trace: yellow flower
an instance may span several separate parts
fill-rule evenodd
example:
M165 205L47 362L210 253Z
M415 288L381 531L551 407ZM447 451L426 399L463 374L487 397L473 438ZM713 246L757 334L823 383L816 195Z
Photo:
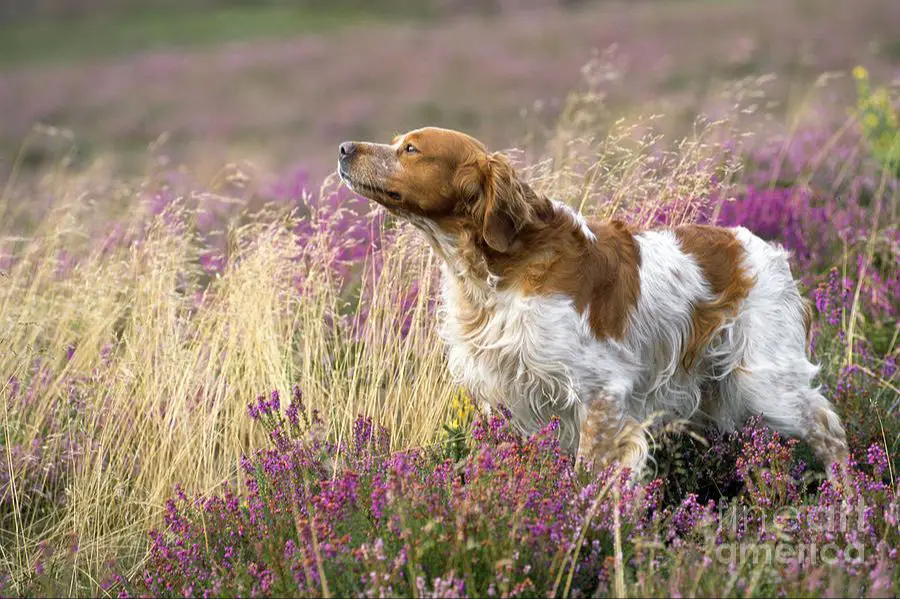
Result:
M869 128L874 128L878 126L879 122L878 116L872 112L868 112L864 117L864 124Z
M463 389L456 393L451 400L451 410L453 418L451 426L458 428L462 426L467 426L474 411L474 406L471 400Z
M858 80L862 80L868 78L868 72L864 67L860 66L856 66L852 72L853 77Z

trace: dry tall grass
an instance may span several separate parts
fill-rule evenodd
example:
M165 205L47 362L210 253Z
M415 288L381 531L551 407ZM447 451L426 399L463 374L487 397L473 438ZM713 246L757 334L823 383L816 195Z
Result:
M240 454L265 443L246 416L246 403L260 393L276 388L287 396L295 383L303 389L309 406L322 412L342 436L357 413L370 414L399 432L410 445L432 443L446 412L450 391L440 348L425 311L434 259L406 231L386 248L363 330L357 339L325 325L347 309L340 282L332 275L329 257L334 244L326 224L308 241L299 259L293 226L297 215L267 211L250 216L249 223L229 230L230 263L222 275L201 290L198 240L183 227L194 215L182 206L158 216L134 246L88 251L70 271L59 261L59 251L72 246L96 212L84 209L83 197L63 202L23 243L23 259L4 276L0 293L0 321L3 325L0 373L32 384L33 396L28 403L4 402L3 437L29 446L35 438L44 444L52 421L78 427L92 446L79 449L87 459L72 461L72 470L64 477L65 507L45 512L31 490L18 487L10 454L12 504L19 506L3 559L23 567L30 563L39 541L76 536L81 565L88 573L126 547L141 552L145 530L159 517L162 504L176 483L208 491L234 475ZM398 335L397 300L412 277L425 283L415 306L411 334ZM305 294L299 294L294 284L299 274L305 279Z

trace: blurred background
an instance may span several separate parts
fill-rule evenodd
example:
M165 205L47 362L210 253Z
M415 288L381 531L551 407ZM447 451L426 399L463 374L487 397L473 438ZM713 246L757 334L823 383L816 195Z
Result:
M604 79L603 98L611 119L659 112L662 130L685 132L700 112L712 114L731 100L721 94L726 82L754 79L769 114L788 114L809 102L809 92L827 71L846 80L830 88L829 94L854 93L849 70L862 63L876 76L889 80L900 75L900 3L896 0L596 0L3 0L0 4L0 175L9 171L17 158L24 173L57 161L60 145L74 146L73 161L84 164L100 159L120 173L144 171L150 153L212 172L227 161L250 160L264 172L303 167L315 181L332 170L338 142L348 138L387 139L395 133L428 124L464 129L496 147L507 148L555 122L567 94L590 77ZM593 72L584 67L594 58Z

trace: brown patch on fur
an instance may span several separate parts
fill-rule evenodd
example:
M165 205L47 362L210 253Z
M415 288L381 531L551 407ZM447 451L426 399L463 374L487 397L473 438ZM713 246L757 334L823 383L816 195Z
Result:
M586 239L578 222L566 211L556 209L548 199L537 194L526 184L518 179L508 160L502 155L495 154L480 165L483 170L473 178L482 180L481 199L473 211L474 225L482 230L481 238L473 237L472 241L481 247L474 254L483 256L488 272L500 278L500 289L515 289L530 295L565 295L571 298L579 312L588 312L590 326L597 337L622 339L625 334L628 316L637 303L640 291L639 270L640 257L637 243L628 227L623 222L592 223L591 228L597 239L595 243Z
M684 225L674 229L683 251L693 256L702 270L706 280L717 297L713 300L695 305L692 317L692 335L682 351L682 365L686 371L690 369L716 332L726 320L735 316L741 302L746 298L754 283L741 265L745 250L732 232L724 228L706 225Z
M571 297L580 313L587 310L590 325L596 337L622 339L625 335L628 316L637 304L640 292L639 268L640 260L637 242L624 223L617 221L605 223L592 223L591 228L598 240L592 244L581 234L570 214L552 211L543 228L526 232L522 237L522 251L492 258L488 264L503 274L503 285L517 288L527 294L551 295L560 294Z
M548 199L536 193L517 177L507 158L501 154L492 154L464 162L453 180L464 197L471 196L475 198L462 213L435 218L436 225L456 240L458 252L470 275L483 282L491 276L498 277L500 289L514 289L529 295L565 295L572 298L577 310L588 313L590 326L597 337L622 339L625 334L628 317L636 305L640 292L639 269L640 259L638 245L632 233L624 223L617 221L590 224L597 240L591 243L583 234L580 225L568 211L557 210ZM483 325L487 314L469 319L473 325Z

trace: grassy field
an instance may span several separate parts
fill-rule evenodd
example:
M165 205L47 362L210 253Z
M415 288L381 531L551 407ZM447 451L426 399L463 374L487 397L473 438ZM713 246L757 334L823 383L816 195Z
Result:
M823 11L804 3L770 3L756 13L744 2L512 13L497 21L467 16L417 27L396 24L348 25L301 38L161 51L7 67L0 75L1 138L24 136L33 119L56 114L20 151L9 151L0 201L0 595L212 596L896 596L900 589L897 476L900 465L900 327L900 136L891 3L868 0ZM655 471L644 481L610 470L592 478L560 456L552 425L535 439L519 439L500 414L483 419L449 378L436 330L436 258L415 232L337 186L329 173L338 141L351 134L381 136L422 122L465 127L498 148L510 147L523 176L538 189L598 217L619 217L639 226L699 222L741 225L792 250L793 270L816 307L810 351L822 368L820 382L847 425L854 464L840 484L827 482L805 444L777 437L757 420L731 435L689 435L665 426L654 430ZM162 131L173 131L171 145L135 150ZM590 48L617 41L620 51L590 57Z

